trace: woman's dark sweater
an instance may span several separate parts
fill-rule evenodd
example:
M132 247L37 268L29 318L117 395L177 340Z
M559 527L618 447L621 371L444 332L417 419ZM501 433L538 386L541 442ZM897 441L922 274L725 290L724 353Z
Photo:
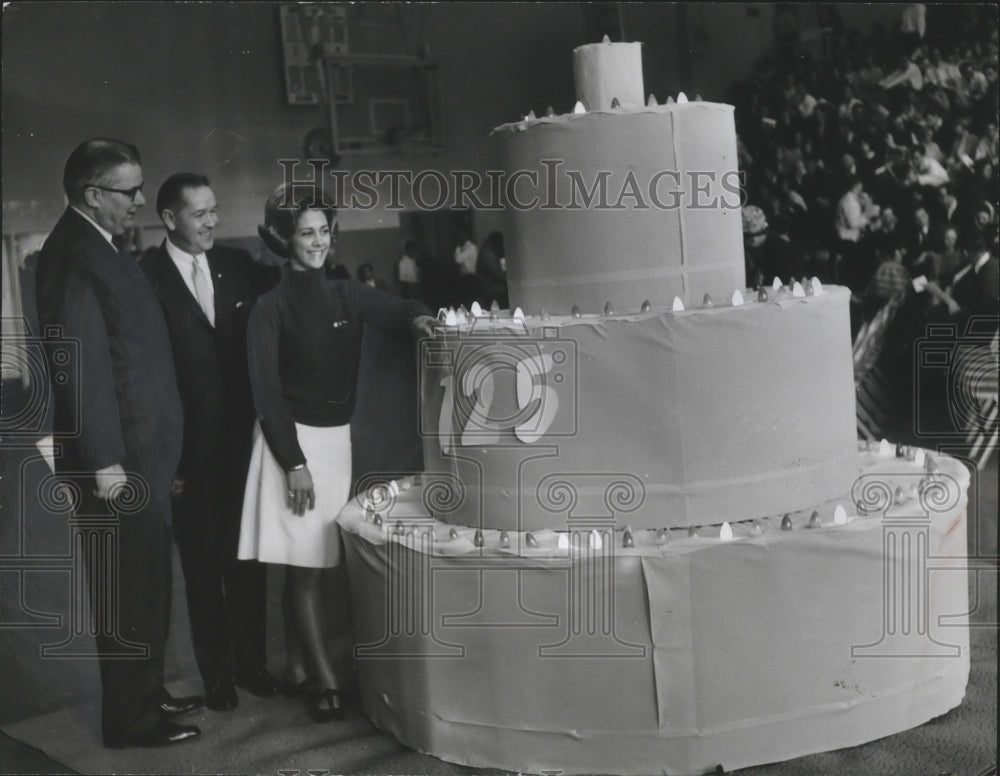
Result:
M364 324L406 329L415 317L429 313L420 303L400 299L356 282L328 279L322 269L299 271L286 264L280 284L257 300L248 323L248 351L250 378L256 412L266 440L277 461L286 471L307 461L297 441L295 423L325 428L349 423L354 410Z

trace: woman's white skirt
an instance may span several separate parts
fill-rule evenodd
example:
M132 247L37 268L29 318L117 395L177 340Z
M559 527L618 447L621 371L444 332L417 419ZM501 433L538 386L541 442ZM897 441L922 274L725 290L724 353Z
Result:
M349 498L351 478L351 449L350 426L314 427L296 423L298 442L307 460L315 491L315 508L300 516L295 515L289 505L286 474L272 454L258 423L254 427L253 447L244 495L238 553L238 559L256 559L262 562L312 568L332 567L342 564L343 554L340 535L336 519Z

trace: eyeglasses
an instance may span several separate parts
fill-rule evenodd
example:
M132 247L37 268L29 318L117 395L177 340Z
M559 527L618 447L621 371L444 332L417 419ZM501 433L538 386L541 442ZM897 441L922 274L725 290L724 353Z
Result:
M144 184L140 184L139 186L127 189L123 189L104 186L97 184L87 184L87 187L92 188L96 188L105 191L121 194L127 197L134 202L139 193L142 191Z

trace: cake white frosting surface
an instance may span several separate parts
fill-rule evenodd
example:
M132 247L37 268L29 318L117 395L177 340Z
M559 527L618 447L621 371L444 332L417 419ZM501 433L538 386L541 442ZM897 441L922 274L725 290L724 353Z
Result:
M421 425L426 478L451 491L449 508L439 509L442 519L455 524L512 529L562 528L572 518L613 514L620 524L685 526L717 517L738 520L803 509L847 491L855 476L855 417L847 290L833 286L809 296L798 282L769 291L768 301L757 301L757 292L746 289L675 312L660 304L640 313L643 300L636 299L627 310L560 316L498 314L444 327L420 347ZM734 293L745 299L734 307Z
M728 770L859 744L918 725L960 704L969 674L967 577L964 569L967 472L957 460L933 453L935 473L891 448L888 456L869 450L856 453L858 477L852 490L811 510L747 521L708 523L690 529L614 529L612 522L579 523L567 531L517 532L452 526L431 517L434 495L408 480L370 490L348 506L342 517L357 631L356 655L366 713L410 747L459 763L536 773L554 769L567 773L700 773L721 765Z

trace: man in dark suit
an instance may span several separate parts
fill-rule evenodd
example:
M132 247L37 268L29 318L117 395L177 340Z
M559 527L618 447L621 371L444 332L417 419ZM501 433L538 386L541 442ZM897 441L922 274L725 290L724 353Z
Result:
M927 251L939 251L943 246L943 232L938 225L931 222L927 209L920 205L914 210L912 223L904 230L903 234L905 255L904 260L908 267L919 261Z
M67 161L62 182L70 204L41 249L37 269L37 302L52 381L54 408L53 434L63 449L56 459L57 472L75 484L74 511L85 531L111 525L112 555L107 564L85 555L102 681L102 733L106 747L156 746L198 738L199 728L175 724L166 717L200 708L201 698L171 698L163 688L165 647L169 623L171 580L171 485L181 450L181 408L166 325L153 291L135 262L118 249L113 241L133 225L137 209L145 203L140 155L134 146L117 140L94 139L77 146ZM76 343L70 363L64 362L66 340Z
M265 564L236 560L242 501L251 447L254 412L247 369L246 328L249 312L257 296L278 282L280 271L256 264L247 252L214 245L214 231L218 221L216 200L207 177L183 172L166 179L158 193L156 206L168 236L156 251L142 259L141 266L160 301L167 322L184 413L184 444L175 486L174 532L184 572L193 644L209 708L223 711L237 706L236 684L259 696L273 695L278 687L265 666Z
M993 319L994 323L1000 311L1000 264L997 257L990 252L981 234L975 233L967 239L966 253L968 260L967 264L955 274L950 293L953 303L948 305L950 314L963 320L973 316L980 316Z

